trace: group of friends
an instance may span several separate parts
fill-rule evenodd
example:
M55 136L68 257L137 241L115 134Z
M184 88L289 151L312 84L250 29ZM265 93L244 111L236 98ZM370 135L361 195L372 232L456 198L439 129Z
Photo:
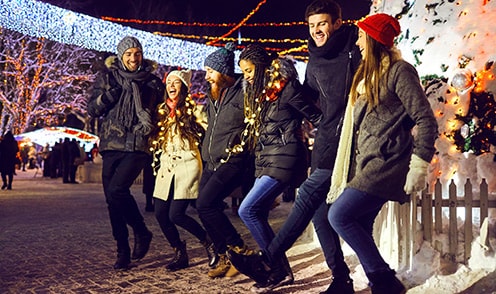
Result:
M353 24L343 24L340 6L331 0L314 0L305 10L310 36L308 41L309 59L302 84L291 59L270 54L261 46L251 43L241 51L238 62L242 74L235 74L235 45L230 43L208 55L204 62L205 80L208 84L207 102L203 109L190 96L191 70L175 70L168 73L165 85L153 72L156 64L144 58L142 46L136 38L127 35L117 46L117 55L106 59L107 70L101 74L94 86L88 109L90 116L102 118L99 151L103 158L102 179L114 239L117 243L116 271L129 269L132 260L142 259L148 252L153 235L147 227L129 187L153 155L152 167L156 177L153 194L156 218L175 255L166 265L167 270L174 271L189 267L186 245L181 239L177 225L194 235L205 248L209 266L208 277L215 278L233 275L239 271L254 280L251 292L262 293L293 283L294 277L285 253L312 221L332 276L331 282L325 293L354 293L353 282L340 245L340 237L355 251L369 280L372 293L406 293L405 287L380 254L372 236L374 219L387 201L407 202L409 194L424 188L429 164L435 151L434 144L438 134L436 121L414 67L402 59L393 42L402 30L394 17L382 13L371 15ZM224 212L224 199L241 186L245 196L237 212L259 246L259 250L249 249ZM299 188L296 199L287 219L276 234L269 224L269 213L276 197L289 187ZM301 125L304 118L317 128L312 154L308 159ZM191 203L196 207L200 222L188 215L185 210ZM128 225L134 233L134 246L131 252Z

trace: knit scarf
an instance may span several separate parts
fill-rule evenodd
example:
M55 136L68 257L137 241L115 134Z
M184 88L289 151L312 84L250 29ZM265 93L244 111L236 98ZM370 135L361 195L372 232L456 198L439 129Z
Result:
M118 102L117 107L117 118L127 129L131 129L136 134L142 134L147 135L151 133L153 126L150 113L142 106L141 92L139 88L138 82L146 81L151 73L145 70L134 72L129 72L119 67L114 67L112 72L117 82L123 89L121 97ZM138 118L138 123L133 126L134 113Z
M346 107L343 124L342 128L334 167L331 179L331 187L326 200L328 204L330 204L337 200L346 187L352 152L353 128L353 107L351 99L348 99L347 107ZM358 86L359 91L363 86L363 81L361 81Z

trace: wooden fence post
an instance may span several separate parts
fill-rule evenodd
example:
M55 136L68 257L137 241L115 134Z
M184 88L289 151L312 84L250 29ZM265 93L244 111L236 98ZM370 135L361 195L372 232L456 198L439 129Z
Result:
M480 186L480 227L484 221L488 216L488 185L485 178L483 178L481 183Z
M434 223L436 235L437 234L441 234L442 232L442 185L439 178L438 178L435 184L434 195L434 204L435 224Z
M421 210L421 221L422 223L424 240L429 241L427 242L432 242L432 199L431 194L427 193L427 189L426 189L422 191L421 196L422 197L421 204L422 205Z
M449 185L449 239L449 257L452 262L456 262L457 245L458 241L457 230L457 215L456 211L457 205L457 192L456 186L453 179Z
M467 264L469 258L471 253L471 245L473 236L472 231L472 202L473 198L472 191L472 185L469 179L467 177L467 183L466 181L464 189L465 195L464 197L465 201L465 215L464 232L465 236L464 245L464 263Z

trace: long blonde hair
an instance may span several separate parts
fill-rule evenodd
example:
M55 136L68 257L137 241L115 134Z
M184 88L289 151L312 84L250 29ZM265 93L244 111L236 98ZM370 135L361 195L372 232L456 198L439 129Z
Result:
M378 42L367 34L366 35L366 49L364 53L364 57L354 76L350 91L350 98L353 104L354 104L360 95L365 95L369 109L373 108L379 104L380 86L381 83L387 84L387 73L392 64L401 59L401 53L394 47L388 47ZM358 85L363 81L363 88Z

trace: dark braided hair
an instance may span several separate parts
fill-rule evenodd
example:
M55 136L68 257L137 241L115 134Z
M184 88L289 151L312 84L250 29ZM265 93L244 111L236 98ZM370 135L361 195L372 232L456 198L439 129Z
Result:
M240 54L239 60L244 60L252 62L255 66L253 84L248 84L245 80L243 85L244 91L244 109L245 119L248 123L242 136L242 138L246 138L246 144L249 150L254 150L259 134L259 130L261 123L261 117L260 113L264 102L263 98L266 78L266 71L270 66L273 59L264 48L256 44L249 44Z

